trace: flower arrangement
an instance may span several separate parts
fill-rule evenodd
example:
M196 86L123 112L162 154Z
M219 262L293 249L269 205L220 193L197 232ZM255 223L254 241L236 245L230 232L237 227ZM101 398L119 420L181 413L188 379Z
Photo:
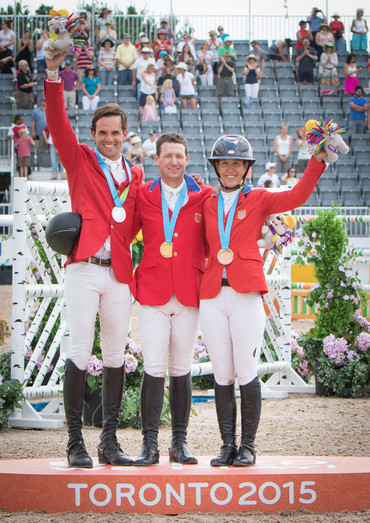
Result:
M134 239L131 246L131 251L133 267L136 268L139 264L141 260L143 254L144 248L142 230L140 230Z
M313 361L318 362L318 377L325 386L333 389L334 393L356 397L360 395L362 390L369 384L370 372L370 356L369 327L368 322L359 315L359 308L365 297L357 272L354 267L354 256L348 249L348 239L337 211L334 207L328 210L319 210L317 218L304 224L299 246L303 248L302 256L296 260L301 264L307 262L313 264L315 277L318 283L312 287L307 299L308 306L318 305L318 312L314 321L314 327L296 343L304 350L301 365L306 365L307 370L312 370Z
M9 351L0 355L0 431L9 429L9 414L16 408L20 408L20 403L23 398L22 386L20 382L11 378L11 355Z

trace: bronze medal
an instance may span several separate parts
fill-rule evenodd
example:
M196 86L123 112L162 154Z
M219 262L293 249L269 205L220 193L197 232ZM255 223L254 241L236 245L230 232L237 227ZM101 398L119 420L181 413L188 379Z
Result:
M160 247L160 254L165 258L171 258L173 253L173 243L171 242L163 242Z
M220 249L217 254L217 258L218 262L222 265L228 265L232 262L234 258L234 254L232 250L228 248L226 249Z

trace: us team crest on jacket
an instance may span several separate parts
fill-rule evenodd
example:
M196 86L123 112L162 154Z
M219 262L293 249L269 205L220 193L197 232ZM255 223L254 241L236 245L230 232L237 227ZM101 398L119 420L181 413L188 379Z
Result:
M201 221L202 215L199 213L195 213L195 214L194 218L196 223L200 223Z
M239 210L237 213L237 218L240 220L244 219L246 216L246 211L245 209L243 210Z

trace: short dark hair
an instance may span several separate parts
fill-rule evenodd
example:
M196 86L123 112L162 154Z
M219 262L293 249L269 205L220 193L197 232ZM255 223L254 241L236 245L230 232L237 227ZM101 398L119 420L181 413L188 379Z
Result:
M170 133L166 133L159 136L156 142L156 154L160 157L161 147L164 143L171 143L180 144L184 145L185 149L185 153L187 156L188 152L188 143L185 137L182 135L178 133L174 132L168 132Z
M94 132L96 132L96 124L99 119L103 117L116 116L121 116L121 121L122 131L125 132L128 127L128 116L125 110L121 108L118 104L114 103L109 103L100 107L94 112L90 128Z
M357 85L355 88L355 92L357 90L361 90L363 95L364 91L364 90L362 86L361 85Z

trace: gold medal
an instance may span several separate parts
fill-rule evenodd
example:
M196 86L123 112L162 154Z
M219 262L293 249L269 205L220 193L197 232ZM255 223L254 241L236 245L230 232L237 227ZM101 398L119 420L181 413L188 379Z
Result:
M232 250L228 248L229 249L220 249L217 254L217 258L218 262L222 265L228 265L232 262L234 258L234 254Z
M160 247L160 254L165 258L171 258L173 253L173 243L171 242L163 242Z

